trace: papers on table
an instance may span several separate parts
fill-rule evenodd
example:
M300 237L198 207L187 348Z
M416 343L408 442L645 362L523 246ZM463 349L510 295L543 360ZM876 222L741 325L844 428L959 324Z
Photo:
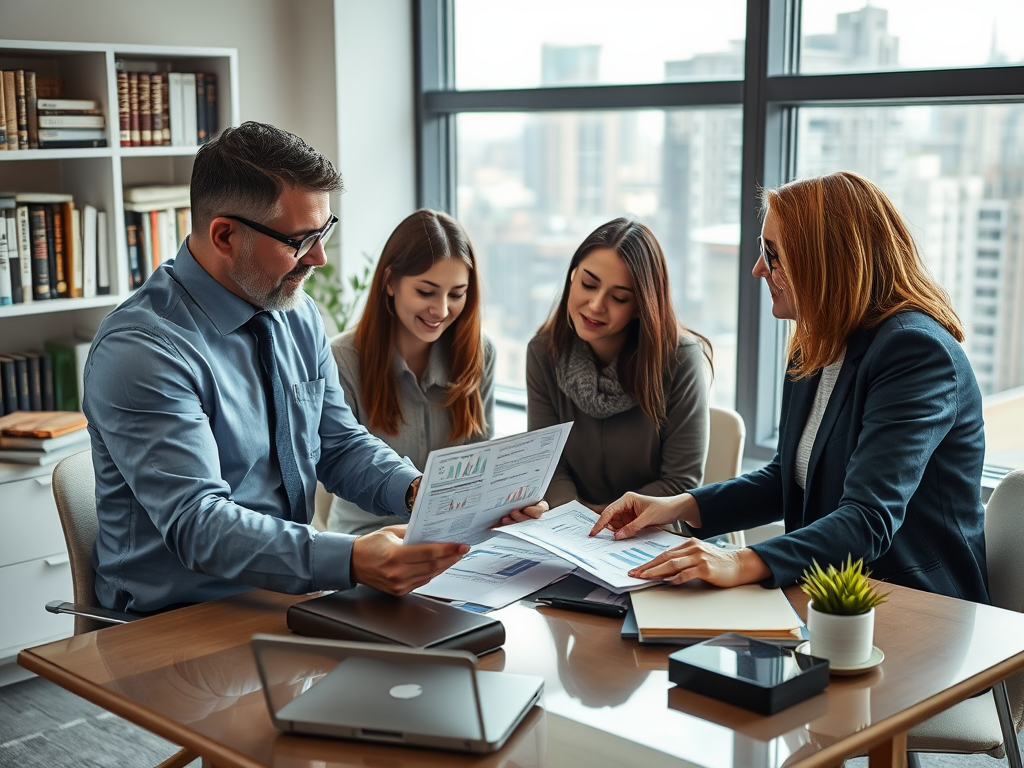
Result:
M495 536L475 546L455 565L414 591L420 594L448 600L471 603L489 608L498 608L512 603L549 584L574 570L575 566L541 548L527 542L501 536Z
M662 587L631 595L641 642L702 640L730 631L761 639L796 639L803 624L781 589L766 589L754 584L723 589L694 580L680 586Z
M606 529L593 538L587 535L600 516L577 501L573 501L546 512L541 518L503 527L499 531L504 535L514 536L538 545L576 565L589 574L588 578L616 593L651 587L660 582L633 578L626 575L628 571L651 560L662 552L681 544L683 540L677 536L659 529L644 530L631 539L616 541L610 531Z
M442 542L476 543L490 537L489 531L509 511L534 504L541 500L555 470L571 427L572 422L482 443L434 450L429 455L404 539L405 543Z

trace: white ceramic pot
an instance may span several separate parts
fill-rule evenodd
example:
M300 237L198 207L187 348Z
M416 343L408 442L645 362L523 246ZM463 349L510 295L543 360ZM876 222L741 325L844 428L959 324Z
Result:
M828 659L833 667L853 667L867 662L871 656L873 644L874 608L865 614L855 615L834 615L816 611L812 600L808 605L808 616L807 625L809 634L811 655Z

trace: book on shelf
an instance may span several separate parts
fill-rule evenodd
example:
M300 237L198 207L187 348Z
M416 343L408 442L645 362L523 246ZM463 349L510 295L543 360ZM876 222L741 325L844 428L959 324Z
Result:
M26 96L26 106L27 116L29 149L38 149L38 126L37 115L38 105L36 72L27 69L25 72Z
M4 356L13 362L15 375L15 398L8 403L8 409L12 403L16 403L16 410L27 411L31 410L31 400L29 380L28 363L27 359L22 355L15 353L9 353Z
M9 462L45 466L58 462L76 453L86 450L89 446L88 442L81 442L62 448L49 451L8 449L0 448L0 462Z
M164 66L154 62L127 61L119 60L117 64L118 72L118 96L120 140L122 146L168 145L173 146L197 146L205 142L217 132L218 94L216 74L203 72L182 72L164 71Z
M153 73L150 77L151 137L152 145L157 146L164 144L163 137L163 93L162 80L166 77L166 73Z
M163 202L167 200L188 199L190 192L190 184L180 185L154 185L125 187L123 192L125 202L140 203Z
M6 210L0 210L0 247L0 306L13 304L12 291L12 276L13 266L10 259L6 221Z
M0 417L0 435L11 437L23 437L48 439L59 437L87 428L88 422L83 413L76 409L68 411L60 410L14 413Z
M25 70L15 70L15 83L17 115L17 127L19 146L20 149L29 149L28 130L27 103L25 85Z
M109 290L109 265L101 262L109 258L109 245L100 242L99 213L93 206L76 206L72 195L53 193L14 193L0 192L0 226L6 233L6 251L11 280L10 303L16 304L65 296L71 298L93 297L100 294L99 275L102 268ZM0 297L6 296L4 281L0 275Z
M128 73L122 70L118 70L116 76L118 100L119 130L120 146L125 147L131 146L130 106Z
M4 80L2 72L0 72L0 151L5 151L8 149L7 142L7 129L6 106Z
M0 355L0 388L3 392L3 400L6 414L19 410L19 402L17 372L15 362L13 359L5 355Z
M130 142L131 146L141 146L140 114L139 105L139 76L137 72L128 72L129 112Z
M14 71L4 70L2 76L5 114L6 150L18 150L20 146L18 137L16 80Z
M42 111L70 111L93 110L100 109L100 105L98 101L85 99L56 99L39 97L37 101L37 110Z
M140 72L138 76L138 93L140 136L140 146L149 146L153 145L152 136L152 94L150 73Z
M84 372L91 341L74 338L62 338L45 341L44 350L52 357L55 405L58 411L77 411L81 406L81 396L84 390Z
M23 437L13 437L0 434L0 448L5 449L26 450L31 451L50 452L76 446L87 446L89 442L88 429L84 427L59 437L49 438Z
M97 211L97 218L96 256L97 264L97 295L109 295L111 291L108 228L108 214L104 211Z
M101 114L60 114L38 113L38 128L50 129L66 128L73 129L105 129L105 117Z

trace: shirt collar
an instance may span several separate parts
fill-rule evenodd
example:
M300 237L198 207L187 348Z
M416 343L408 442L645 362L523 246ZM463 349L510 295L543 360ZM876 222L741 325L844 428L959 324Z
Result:
M449 359L449 353L447 340L443 338L431 346L427 366L422 377L417 384L425 393L431 386L447 387L449 380L448 366ZM408 375L415 381L415 377L405 361L397 352L393 353L397 373L401 376Z
M242 326L261 310L230 291L209 274L190 252L187 237L182 244L174 260L174 275L201 309L211 320L222 335L230 334ZM267 312L276 321L280 322L279 312L274 311Z

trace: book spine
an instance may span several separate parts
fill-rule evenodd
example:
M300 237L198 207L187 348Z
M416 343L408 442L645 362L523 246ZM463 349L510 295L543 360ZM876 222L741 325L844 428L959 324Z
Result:
M162 107L162 145L168 146L171 145L170 116L169 93L169 73L161 73Z
M33 271L33 256L29 210L28 206L17 206L16 212L17 222L17 237L19 252L23 303L31 303L33 299L34 288Z
M196 146L198 134L197 117L196 110L197 106L195 73L182 73L182 98L184 119L183 124L183 130L184 142L186 146Z
M197 140L199 144L204 144L207 139L207 132L206 119L207 115L205 81L205 73L196 73L196 98L197 106L196 110L197 120Z
M55 410L70 411L78 410L77 405L77 392L75 354L73 347L60 342L46 342L45 347L46 351L52 358L54 386Z
M15 361L9 358L5 358L0 363L0 378L2 378L2 385L4 392L4 397L6 412L11 413L18 410L18 392L17 375Z
M139 109L139 80L138 73L134 72L127 72L129 88L129 114L130 136L131 146L141 146L140 112Z
M131 282L131 288L135 289L141 286L142 282L142 278L139 266L139 253L138 249L139 227L135 219L136 213L125 211L124 215L125 221L126 236L128 259L128 264Z
M97 295L109 295L111 291L110 276L108 217L106 211L98 211L97 216Z
M42 378L41 363L39 355L34 353L26 353L28 385L30 404L30 409L34 411L41 411L43 408L42 389Z
M2 75L3 79L4 91L7 150L16 150L20 148L18 136L17 107L17 102L15 78L15 71L5 70Z
M82 282L83 294L84 298L91 298L97 296L97 208L87 204L83 206L82 217L82 250L83 278Z
M6 113L6 104L3 73L0 71L0 151L6 151L8 148L7 144Z
M51 298L49 259L49 248L47 234L47 217L46 208L41 205L34 205L29 207L30 217L30 234L32 247L33 287L33 296L35 300L43 300Z
M117 75L118 111L119 125L119 138L120 146L124 147L131 146L130 106L129 97L128 72L118 70Z
M151 104L152 145L157 146L163 144L163 91L161 81L163 76L159 73L153 73L150 78Z
M207 116L206 120L207 134L208 139L216 135L218 131L218 118L217 114L218 110L217 96L216 75L211 73L206 73L206 106Z
M42 388L42 409L45 411L51 411L55 410L55 398L54 377L53 360L51 355L43 353L40 357L41 376Z
M68 297L68 284L66 254L66 245L64 235L64 215L63 204L54 204L50 206L51 216L48 216L48 235L51 239L53 246L53 260L55 280L56 297L64 298Z
M27 359L19 355L14 357L17 382L17 401L19 410L27 411L31 410L31 402L30 389Z
M19 304L24 302L24 298L20 252L18 241L18 230L17 211L9 208L5 213L5 219L7 234L8 258L10 273L12 303Z
M15 75L17 119L17 125L19 145L21 149L29 149L28 127L27 100L25 77L25 70L16 70Z
M0 247L0 306L11 305L13 300L11 278L11 267L8 250L8 238L6 222L6 211L0 211Z
M81 212L71 204L65 204L64 214L65 224L66 269L69 287L69 296L73 298L81 298L83 294L83 270L81 232Z
M182 98L183 94L182 73L174 72L168 72L168 79L169 125L171 142L171 146L184 146L184 119Z
M153 271L152 248L152 230L149 212L136 212L135 216L138 227L137 244L139 267L142 283L146 281Z
M151 99L152 93L149 73L140 72L138 76L138 98L139 108L140 142L142 146L152 146L152 104Z
M40 140L39 144L39 148L44 149L72 148L101 148L107 146L107 139L74 139L72 140Z
M38 148L37 93L36 72L31 70L25 70L26 86L26 103L28 127L28 132L29 148L34 149Z
M66 128L105 128L105 120L103 116L99 115L38 115L38 127L47 129Z

